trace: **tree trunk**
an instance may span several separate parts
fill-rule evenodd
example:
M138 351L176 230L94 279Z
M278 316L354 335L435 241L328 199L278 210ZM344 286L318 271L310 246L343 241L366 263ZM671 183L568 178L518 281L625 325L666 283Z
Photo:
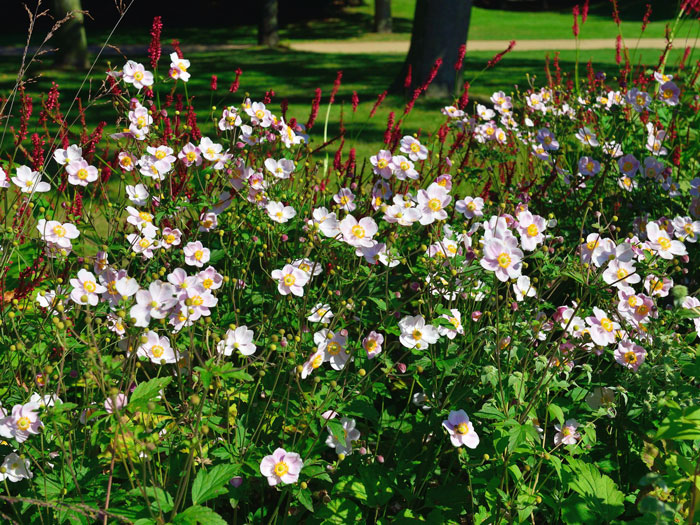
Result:
M279 45L278 0L260 0L260 20L258 32L258 44L273 47Z
M392 33L391 0L375 0L374 31L378 33Z
M402 69L390 88L394 92L407 92L411 94L427 80L436 60L440 58L444 61L428 90L428 95L432 97L446 97L454 95L457 79L457 72L454 67L457 61L460 46L466 42L469 24L472 0L417 0L414 17L410 48ZM403 87L410 67L411 73L411 82L408 88Z
M64 67L84 69L88 68L88 58L86 34L84 26L84 16L82 12L81 0L53 0L54 13L58 21L70 14L70 18L59 28L54 37L54 41L57 48L56 57L56 65L60 67Z

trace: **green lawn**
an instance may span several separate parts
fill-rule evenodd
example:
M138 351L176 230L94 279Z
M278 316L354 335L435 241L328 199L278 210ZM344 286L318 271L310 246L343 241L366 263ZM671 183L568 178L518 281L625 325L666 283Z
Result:
M279 111L279 102L286 97L289 102L288 115L297 117L299 121L306 122L315 88L322 87L325 101L340 68L344 74L336 105L331 111L329 122L329 135L336 135L342 106L349 142L356 146L359 159L372 154L381 142L389 111L402 112L404 101L400 96L389 96L374 119L368 120L367 116L378 94L382 92L399 70L403 59L400 55L383 54L363 55L317 54L293 51L254 48L244 50L190 54L192 79L188 85L189 95L196 95L196 107L203 112L210 106L239 105L243 92L249 92L253 99L261 99L267 90L274 89L277 94L272 104L274 111ZM484 101L494 91L501 89L511 92L515 83L525 89L529 78L539 85L544 83L544 51L510 52L497 67L480 76L472 86L472 97ZM70 72L36 68L29 75L36 80L27 87L33 96L46 91L54 79L60 86L62 91L62 110L67 108L82 79L81 75ZM435 130L441 118L439 110L448 100L421 100L407 120L406 131ZM596 70L601 69L611 75L615 74L614 50L581 52L581 63L592 59ZM19 58L0 58L0 95L6 96L14 82ZM89 124L93 126L102 119L112 127L116 117L108 101L97 104L88 111ZM466 62L466 79L472 79L484 66L493 53L469 53ZM645 50L635 54L634 63L654 63L658 57L658 50ZM241 91L232 97L227 91L237 67L242 68ZM563 71L573 71L575 51L561 52L560 60ZM321 141L325 109L323 105L311 139ZM349 103L353 90L358 92L362 104L354 116ZM209 88L210 77L214 72L219 78L219 91L213 95ZM199 117L204 131L213 134L213 124L201 121L206 118L204 112ZM95 71L105 71L106 61L99 64ZM132 57L147 63L146 58ZM678 59L677 54L672 57L671 63ZM582 76L586 69L581 66Z
M287 25L281 29L282 41L354 39L367 41L386 40L407 40L410 36L415 0L393 0L394 33L389 35L371 34L373 23L373 0L365 0L361 6L340 9L332 16ZM571 38L572 15L570 8L547 11L504 11L473 7L469 35L472 40L510 40ZM239 25L226 26L215 20L205 31L200 27L174 27L168 24L168 14L164 13L163 41L168 42L175 37L183 42L200 44L223 43L256 44L256 27ZM587 22L581 29L581 38L614 38L619 32L611 17L611 3L607 0L593 0ZM148 22L140 18L137 10L126 15L111 42L116 45L148 43ZM639 38L646 1L636 0L620 0L623 35L629 43ZM665 1L651 0L654 7L650 22L644 37L663 37L666 25L673 19L678 4L676 0ZM0 38L0 45L22 45L26 36L20 28L5 28ZM99 46L110 31L103 29L97 29L88 19L87 23L89 43ZM698 23L686 22L679 32L681 36L698 36ZM110 25L104 19L100 25ZM33 41L38 44L39 35Z

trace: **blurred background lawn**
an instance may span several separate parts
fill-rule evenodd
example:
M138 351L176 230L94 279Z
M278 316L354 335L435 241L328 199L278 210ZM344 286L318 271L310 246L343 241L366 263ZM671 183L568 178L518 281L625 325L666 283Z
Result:
M224 12L209 23L195 18L189 23L183 23L183 14L136 2L121 22L109 43L117 47L129 44L143 46L140 57L132 54L129 58L146 63L145 48L150 40L149 29L153 14L162 14L164 25L162 41L166 44L175 37L183 44L244 44L250 47L220 51L202 49L185 55L191 62L192 78L188 85L189 95L195 95L195 107L202 111L215 104L220 109L229 104L239 105L244 92L259 101L270 88L277 93L272 103L273 112L279 111L279 103L286 98L289 103L288 115L306 122L315 88L322 87L325 102L338 70L343 70L343 82L329 121L329 136L337 134L342 110L348 138L357 149L359 160L374 153L382 138L389 111L402 112L405 101L402 96L390 95L374 118L368 121L367 116L379 93L385 90L401 69L405 54L362 54L311 53L292 50L289 45L299 41L320 40L376 41L381 40L407 41L410 37L415 0L392 0L393 34L372 33L373 1L367 0L356 6L333 3L304 18L290 16L285 22L282 9L281 44L277 49L257 46L255 21L244 16L229 25ZM571 38L571 6L565 2L563 6L547 11L530 11L527 4L513 4L513 10L498 10L476 6L472 8L468 40L515 40ZM497 67L478 77L470 92L474 100L484 101L496 90L513 91L513 86L544 85L545 55L553 57L556 50L519 51L517 46ZM53 80L59 84L62 94L62 110L66 109L83 81L84 73L53 68L51 55L45 55L29 69L27 91L34 97L47 91ZM7 96L15 83L20 57L12 54L26 39L21 14L14 13L18 21L0 35L0 87L0 95ZM640 33L645 2L621 0L622 30L628 45L633 51L632 64L656 64L660 49L635 49ZM588 20L581 30L581 38L615 38L618 30L610 15L610 2L592 2ZM439 111L450 99L420 99L407 121L406 130L435 129ZM85 25L89 44L94 47L103 44L117 17L114 7L108 10L104 1ZM604 71L612 77L617 70L614 49L580 51L581 71L585 75L585 64L590 58L596 71ZM663 37L666 26L675 12L675 2L654 2L654 11L644 37ZM93 86L86 85L80 95L84 100L103 78L109 63L121 68L125 58L114 54L98 59L92 74ZM105 120L111 132L116 117L109 102L98 102L87 114L89 127ZM469 80L485 67L494 52L467 52L464 80ZM561 51L560 62L563 72L573 71L576 51ZM229 95L228 89L237 68L242 69L241 90L235 95ZM354 116L349 103L353 91L357 91L362 104ZM214 132L213 122L202 122L204 114L200 114L200 123L204 134ZM219 90L213 94L210 89L211 74L218 75ZM44 35L40 26L31 42L39 44ZM317 127L322 127L326 108L322 106ZM161 73L165 72L169 61L165 55L161 60ZM680 50L671 55L671 63L680 59ZM91 10L90 0L84 0L84 9ZM689 24L696 32L698 25Z

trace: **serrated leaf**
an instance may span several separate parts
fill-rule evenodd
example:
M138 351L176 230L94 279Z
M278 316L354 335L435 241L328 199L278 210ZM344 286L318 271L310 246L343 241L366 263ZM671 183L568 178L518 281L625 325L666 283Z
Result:
M162 378L154 378L146 382L139 384L133 391L129 400L129 403L141 402L145 402L149 401L158 395L158 393L168 385L172 381L172 377L164 377Z
M194 505L174 517L172 521L173 525L227 525L227 522L218 514L213 510L209 508L197 505Z
M302 489L300 488L295 495L298 501L307 509L311 512L315 511L314 510L313 503L312 501L310 489Z
M319 509L315 515L316 518L323 519L323 524L346 525L350 523L358 522L362 520L362 514L359 507L353 502L347 499L341 498L333 498L329 503Z
M204 502L226 492L225 486L238 470L235 465L230 465L225 464L218 465L206 471L200 469L196 477L191 490L192 501L194 505Z
M605 521L610 521L624 512L624 495L617 487L614 481L606 475L601 474L594 465L577 460L570 463L574 471L568 487L579 494L585 503L587 510Z

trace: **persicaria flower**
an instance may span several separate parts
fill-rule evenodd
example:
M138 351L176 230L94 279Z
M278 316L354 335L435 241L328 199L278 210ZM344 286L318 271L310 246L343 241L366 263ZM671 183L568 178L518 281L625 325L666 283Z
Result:
M299 453L288 452L281 448L277 448L272 455L265 456L260 464L260 471L262 475L266 477L270 486L274 486L280 483L294 483L298 481L300 471L303 467L303 462Z
M473 449L477 447L480 441L478 434L475 431L473 425L465 411L461 409L457 411L451 411L447 419L443 421L442 426L448 431L452 444L456 447L460 447L464 445L469 448Z

